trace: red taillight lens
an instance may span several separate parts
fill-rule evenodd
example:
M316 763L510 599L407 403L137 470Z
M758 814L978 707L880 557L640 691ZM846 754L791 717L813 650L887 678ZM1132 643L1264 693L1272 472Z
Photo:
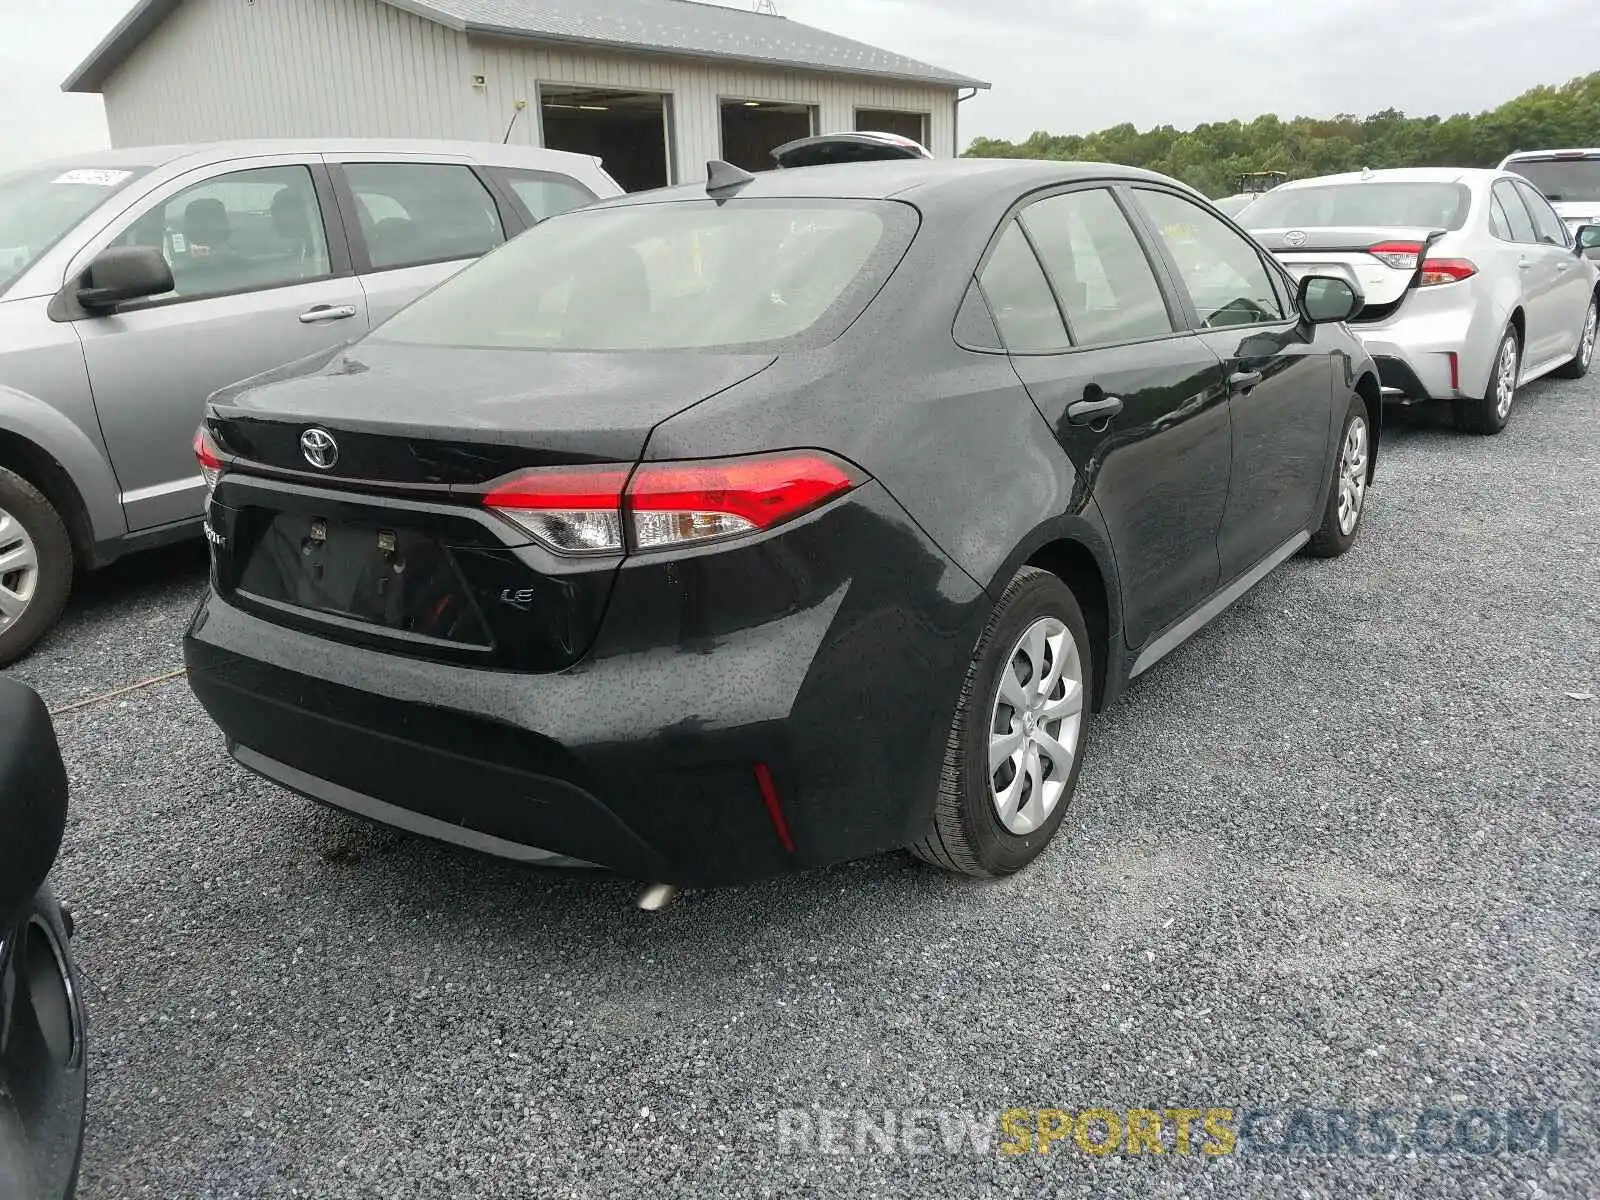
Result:
M813 452L794 452L748 458L687 463L642 463L629 485L626 497L636 546L641 549L658 548L764 530L798 516L855 487L861 480L857 472L830 456Z
M482 501L554 551L570 554L620 553L624 548L624 526L634 549L647 550L697 543L765 530L808 512L866 481L864 475L831 455L816 451L797 451L699 462L645 463L632 471L624 466L543 469L527 472L492 488Z
M1422 244L1414 242L1385 242L1369 247L1369 253L1383 261L1386 265L1403 270L1415 270L1423 250Z
M496 487L484 496L483 503L551 548L569 554L619 553L623 548L620 503L629 468L620 464L589 468L555 468L530 471Z
M1459 282L1477 273L1476 265L1467 259L1428 259L1423 264L1418 286L1426 287Z
M222 472L224 465L220 450L206 427L203 425L196 430L193 442L193 451L199 464L208 492L216 486Z

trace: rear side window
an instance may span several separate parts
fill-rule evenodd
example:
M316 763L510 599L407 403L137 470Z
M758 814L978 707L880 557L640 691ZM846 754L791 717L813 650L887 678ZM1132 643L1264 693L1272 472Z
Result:
M1538 240L1532 220L1516 188L1508 180L1495 183L1493 190L1494 197L1499 200L1510 228L1513 241L1524 243L1534 243Z
M1043 270L1020 226L1010 221L978 279L1007 349L1020 354L1057 352L1070 348L1067 331Z
M1507 213L1498 195L1491 195L1490 226L1492 235L1503 241L1512 241L1513 237Z
M1021 216L1067 315L1072 341L1077 346L1125 342L1170 334L1175 330L1152 266L1125 215L1108 190L1098 189L1063 194L1035 202Z
M716 204L710 200L587 208L544 221L405 308L374 333L377 339L418 344L580 351L691 350L785 343L817 330L826 338L860 313L899 261L916 230L915 211L901 204L807 199Z
M374 270L382 270L478 257L502 243L506 237L493 199L477 177L465 166L418 163L350 163L342 168L355 201L356 213Z
M1198 204L1170 193L1141 188L1136 193L1177 266L1181 283L1187 291L1203 324L1209 329L1278 321L1286 318L1285 308L1271 274L1255 244Z
M1530 185L1516 184L1517 191L1521 195L1532 218L1539 239L1549 244L1564 247L1569 244L1565 226L1548 202Z
M523 170L499 168L491 172L496 179L513 193L535 223L593 202L596 197L576 181L560 175Z

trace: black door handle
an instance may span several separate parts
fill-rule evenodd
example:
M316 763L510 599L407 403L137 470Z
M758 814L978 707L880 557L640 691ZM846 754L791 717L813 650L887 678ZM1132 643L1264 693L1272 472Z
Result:
M1082 400L1069 405L1065 413L1070 423L1077 424L1093 424L1102 420L1107 420L1121 413L1124 405L1120 397L1110 396L1095 400Z
M1259 371L1240 371L1229 376L1228 383L1231 392L1236 393L1247 391L1263 382L1264 375Z

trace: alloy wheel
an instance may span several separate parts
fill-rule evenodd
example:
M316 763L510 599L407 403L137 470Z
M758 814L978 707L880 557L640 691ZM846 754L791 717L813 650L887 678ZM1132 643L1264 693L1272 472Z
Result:
M1589 308L1579 350L1579 361L1582 368L1586 371L1591 364L1598 331L1600 331L1600 299L1592 302Z
M1519 360L1518 346L1515 338L1508 336L1503 342L1497 367L1496 382L1496 410L1499 420L1504 421L1509 414L1514 399L1517 383Z
M1339 468L1338 520L1341 533L1348 537L1354 531L1359 520L1367 486L1368 462L1368 430L1366 420L1357 416L1349 424L1342 447Z
M1052 616L1035 620L1021 635L1002 667L989 728L988 762L990 795L1001 825L1012 835L1023 836L1040 828L1062 800L1078 742L1084 702L1083 662L1077 643L1065 624Z
M4 631L20 619L33 599L39 581L39 563L38 552L30 535L20 522L4 509L0 509L0 631Z

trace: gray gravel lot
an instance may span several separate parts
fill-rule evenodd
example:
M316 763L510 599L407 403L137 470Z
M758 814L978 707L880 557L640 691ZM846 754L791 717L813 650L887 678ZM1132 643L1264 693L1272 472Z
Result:
M1146 678L1095 727L1075 811L1047 857L1016 879L974 886L892 856L770 885L691 895L655 918L631 911L632 887L595 875L539 873L383 830L288 796L232 765L181 678L79 708L57 718L76 792L57 888L79 913L78 949L92 984L92 1112L83 1197L970 1196L1592 1197L1600 1193L1600 953L1600 698L1600 650L1600 379L1532 386L1503 437L1472 439L1426 419L1392 423L1362 541L1339 563L1294 561ZM1425 1108L1562 1111L1557 1152L1327 1152L1091 1156L1065 1141L1050 1154L805 1153L778 1143L778 1110L1094 1108L1397 1109L1403 1133ZM181 666L177 639L204 579L196 550L133 561L85 590L58 636L15 671L62 707Z

